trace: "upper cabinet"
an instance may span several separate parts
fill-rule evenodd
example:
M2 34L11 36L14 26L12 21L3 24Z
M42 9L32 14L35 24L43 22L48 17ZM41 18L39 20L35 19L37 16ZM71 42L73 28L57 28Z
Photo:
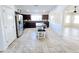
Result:
M44 20L48 20L49 16L50 15L42 15L42 19Z
M23 15L23 20L31 20L31 15L29 14L30 15L25 14L21 14Z

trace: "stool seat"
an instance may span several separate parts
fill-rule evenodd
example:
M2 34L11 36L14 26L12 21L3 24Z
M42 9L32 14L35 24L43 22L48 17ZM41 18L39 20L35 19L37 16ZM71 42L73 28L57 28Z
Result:
M45 29L38 29L38 33L39 32L45 31Z

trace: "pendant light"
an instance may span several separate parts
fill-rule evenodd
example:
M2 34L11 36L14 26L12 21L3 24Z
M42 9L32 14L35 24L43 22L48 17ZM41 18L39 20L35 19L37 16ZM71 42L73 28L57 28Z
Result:
M77 13L77 9L76 11L77 6L74 6L74 11L72 12Z

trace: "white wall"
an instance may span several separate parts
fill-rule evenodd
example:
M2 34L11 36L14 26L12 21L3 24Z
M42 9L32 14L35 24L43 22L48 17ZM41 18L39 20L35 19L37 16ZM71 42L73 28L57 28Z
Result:
M50 12L49 14L50 26L51 29L59 34L62 33L63 22L64 16L64 11L67 6L63 6L65 5L61 6L58 6L55 10ZM50 18L53 16L53 19Z

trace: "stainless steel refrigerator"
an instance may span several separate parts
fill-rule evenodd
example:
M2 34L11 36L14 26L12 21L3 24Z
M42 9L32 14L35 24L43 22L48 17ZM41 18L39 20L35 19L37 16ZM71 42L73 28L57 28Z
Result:
M16 22L16 30L17 38L21 36L23 33L23 16L19 14L16 14L15 18Z

